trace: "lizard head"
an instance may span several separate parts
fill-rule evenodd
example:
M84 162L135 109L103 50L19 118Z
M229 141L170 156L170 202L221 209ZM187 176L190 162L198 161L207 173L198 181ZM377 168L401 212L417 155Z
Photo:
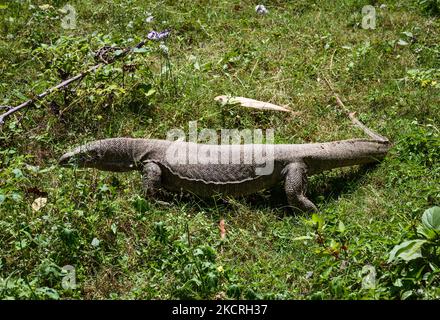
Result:
M132 157L130 153L130 149L124 141L117 141L117 139L106 139L96 141L82 145L68 152L61 156L58 163L62 166L72 166L92 168L109 171L127 171L135 169L135 164L132 160Z

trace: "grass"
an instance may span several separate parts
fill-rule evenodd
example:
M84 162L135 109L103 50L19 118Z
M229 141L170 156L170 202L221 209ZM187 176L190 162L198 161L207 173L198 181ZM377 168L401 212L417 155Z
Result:
M385 1L386 9L375 1L267 1L268 15L256 16L253 1L212 1L144 1L136 0L100 1L78 0L69 2L77 11L77 29L66 30L61 27L63 1L12 1L0 2L0 105L15 105L93 64L93 52L104 45L133 46L151 30L173 29L167 42L168 56L154 43L147 43L147 50L105 67L65 92L57 93L24 112L10 117L0 131L0 298L157 299L182 298L199 299L369 299L440 298L439 276L429 283L415 274L412 265L387 263L389 250L406 238L411 238L424 210L439 203L440 193L439 145L440 83L440 26L434 1ZM275 128L276 143L320 142L362 136L336 107L322 77L331 77L335 88L347 104L370 127L388 137L394 145L388 157L375 168L338 170L312 177L309 194L320 210L320 217L289 213L281 188L242 199L200 199L176 194L167 205L142 197L139 173L119 174L80 169L73 170L57 167L58 156L75 145L95 139L121 136L164 138L170 128L187 128L189 121L198 120L198 128ZM289 106L302 114L294 116L271 112L266 113L216 105L213 97L226 93ZM377 13L376 30L361 29L363 5L374 5ZM62 283L64 265L75 266L76 289L64 289ZM364 266L374 266L377 281L374 289L362 288ZM218 220L225 219L227 233L225 241L220 239ZM38 210L31 209L35 198L47 198L47 204ZM155 17L153 23L144 22L149 12ZM127 64L135 64L135 72L127 71Z

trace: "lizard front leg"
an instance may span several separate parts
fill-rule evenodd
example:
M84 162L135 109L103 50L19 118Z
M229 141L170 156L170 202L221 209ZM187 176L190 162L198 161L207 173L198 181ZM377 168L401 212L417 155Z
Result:
M152 162L148 162L143 166L142 173L142 180L144 192L145 196L150 197L156 195L156 194L159 190L161 186L161 173L162 173L160 168L157 164Z
M287 197L288 202L291 207L299 209L302 211L310 212L314 212L318 211L316 207L305 195L307 184L306 165L303 163L291 163L285 167L283 171L284 177L284 186Z

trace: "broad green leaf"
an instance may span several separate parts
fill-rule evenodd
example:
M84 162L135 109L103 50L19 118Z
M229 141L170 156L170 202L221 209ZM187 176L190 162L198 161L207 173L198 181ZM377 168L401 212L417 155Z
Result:
M412 76L416 76L420 71L417 69L409 69L408 71L407 69L407 74Z
M13 169L12 171L14 174L16 178L20 178L23 177L23 174L21 170L16 168L17 169Z
M142 213L144 213L148 211L150 207L149 203L143 198L141 197L136 197L132 202L133 207L139 212Z
M19 202L22 200L22 196L19 194L15 192L13 193L12 194L12 198L14 201Z
M408 299L409 297L413 295L413 292L411 290L407 290L409 291L406 291L402 294L401 299L404 300Z
M134 48L133 51L135 53L144 53L148 52L148 49L146 48Z
M402 279L399 278L392 284L397 287L401 287L403 286Z
M425 240L410 240L402 242L401 244L395 246L391 251L389 255L388 263L401 259L405 261L410 261L422 257L421 250L422 245L428 241Z
M339 250L340 244L336 241L333 239L330 242L330 248L334 250Z
M436 206L433 207L428 209L424 212L424 213L422 217L422 223L424 227L438 231L440 231L440 207Z
M338 231L341 233L345 232L346 228L343 222L341 221L339 221L338 227Z
M146 98L147 97L154 95L156 92L157 91L153 88L149 89L145 94Z
M417 227L417 232L421 235L430 240L433 240L440 236L440 207L432 207L424 212L422 219L422 224Z
M324 223L324 219L320 215L316 214L312 214L312 218L311 220L315 226L316 226L318 230L321 230L323 227Z
M194 255L196 256L203 255L204 253L202 249L198 248L194 250Z
M13 93L16 97L21 99L23 100L27 100L28 98L23 94L19 91L14 91Z
M435 230L429 229L425 227L422 225L421 225L417 227L417 232L420 236L421 235L427 239L432 240L436 238L437 236L437 232L436 234Z
M46 287L41 287L43 288L39 288L35 291L38 293L43 294L47 297L54 300L58 300L60 298L58 292L54 289Z

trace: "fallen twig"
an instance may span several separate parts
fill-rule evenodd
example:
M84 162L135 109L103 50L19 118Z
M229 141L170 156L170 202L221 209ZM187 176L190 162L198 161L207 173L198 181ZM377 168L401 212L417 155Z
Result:
M0 125L4 125L4 119L14 113L26 107L31 105L45 97L50 94L58 90L67 86L71 83L77 80L82 78L86 75L96 70L104 64L100 63L79 74L67 80L66 80L55 86L50 88L42 93L31 99L30 99L23 103L11 109L5 113L0 116Z
M97 56L101 62L95 65L75 76L64 81L60 83L55 86L48 89L42 93L30 99L15 107L3 106L10 109L8 111L0 115L0 126L4 125L4 122L7 117L24 108L32 105L36 102L42 99L52 93L66 87L71 83L83 79L87 75L95 71L105 64L113 63L116 59L111 59L106 56L104 60L103 55L103 51L102 47L98 52ZM118 55L118 59L124 56L135 48L140 48L146 44L146 40L139 43L133 48L128 47L124 49L120 55ZM109 50L106 46L105 50L106 54Z
M346 106L344 104L335 91L330 81L324 76L323 77L326 83L332 92L332 93L335 98L337 104L348 116L351 120L353 124L363 130L365 134L374 139L380 141L388 141L388 139L375 132L366 126L356 118L355 113L356 112L350 112Z

